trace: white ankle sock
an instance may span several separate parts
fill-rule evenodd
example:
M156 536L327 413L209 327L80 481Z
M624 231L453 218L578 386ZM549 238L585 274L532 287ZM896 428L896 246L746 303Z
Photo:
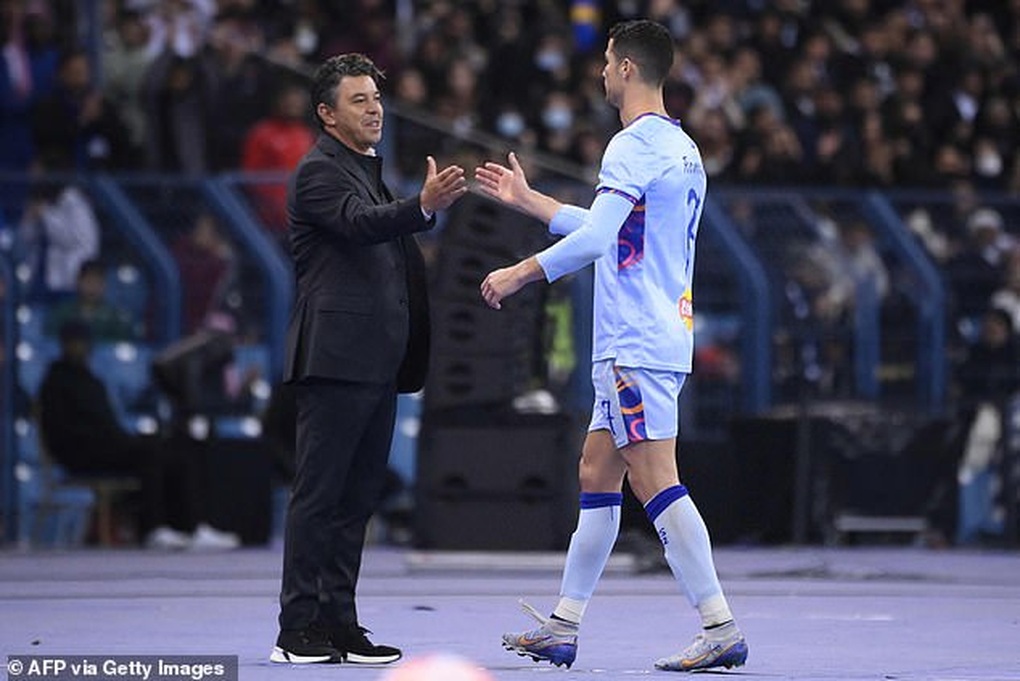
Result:
M733 620L732 615L718 580L713 560L710 540L707 527L683 485L678 485L662 490L644 506L663 544L666 559L675 577L684 589L691 604L699 610L704 627L711 627Z
M619 529L622 493L581 493L577 527L572 535L566 559L560 593L561 597L553 613L557 618L579 624L615 543Z

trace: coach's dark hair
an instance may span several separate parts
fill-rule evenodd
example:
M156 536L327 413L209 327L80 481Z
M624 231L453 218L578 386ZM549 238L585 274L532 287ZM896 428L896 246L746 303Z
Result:
M350 53L330 57L315 72L311 87L311 94L313 113L318 111L319 104L325 104L330 107L335 106L336 90L342 78L347 77L371 76L377 84L385 76L368 57L362 54L354 53ZM321 128L322 122L316 113L315 118Z
M642 78L648 84L661 85L665 80L673 64L673 42L670 33L662 24L649 20L633 20L615 24L610 30L608 36L613 42L612 50L619 59L628 58L637 64Z

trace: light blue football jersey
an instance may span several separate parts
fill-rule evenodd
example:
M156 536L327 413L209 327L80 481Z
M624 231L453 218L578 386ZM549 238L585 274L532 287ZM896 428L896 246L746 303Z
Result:
M690 373L693 353L693 279L696 241L706 188L706 177L698 148L676 120L654 114L646 114L637 118L610 140L602 160L595 200L591 211L580 211L575 207L565 207L551 220L550 229L568 236L536 256L550 281L595 260L593 361L612 359L618 365ZM621 205L621 198L630 203L630 212L598 208L602 197L613 198L605 204ZM589 255L599 252L595 258L578 257L587 242ZM590 248L594 238L602 250Z

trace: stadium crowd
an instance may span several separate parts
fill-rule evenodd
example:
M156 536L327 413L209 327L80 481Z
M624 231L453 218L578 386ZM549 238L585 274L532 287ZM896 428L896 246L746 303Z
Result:
M667 84L669 107L699 139L713 180L731 182L945 187L967 181L979 188L1020 190L1020 168L1015 153L1020 92L1016 60L1020 47L1020 3L988 0L730 0L723 2L666 0L466 2L398 0L288 0L108 0L102 3L102 55L95 75L79 40L88 4L53 0L2 0L4 68L0 73L2 167L21 170L53 148L71 148L76 167L118 169L141 167L193 173L239 168L245 164L245 138L258 121L275 115L272 96L328 54L363 51L386 71L389 94L397 101L439 114L460 130L481 130L591 166L617 122L600 91L604 29L616 20L644 14L664 22L677 40L677 61Z
M291 169L312 141L306 96L296 87L325 56L346 51L364 52L385 70L388 101L401 111L430 113L456 132L486 132L523 153L540 151L574 163L590 176L618 121L602 94L603 33L614 21L645 15L666 23L676 40L676 62L666 86L668 108L698 140L713 186L728 184L937 188L966 197L985 190L1020 192L1020 157L1017 152L1020 109L1020 3L990 0L729 0L722 2L667 0L476 1L418 0L107 0L97 3L101 47L88 51L89 4L55 0L0 0L0 29L4 58L0 74L0 170L55 169L152 170L198 174L228 170L266 171ZM436 153L435 136L410 124L392 131L399 172L417 180L422 153ZM922 234L933 257L944 262L966 245L972 198L961 216ZM269 229L282 232L281 189L267 186L256 200Z

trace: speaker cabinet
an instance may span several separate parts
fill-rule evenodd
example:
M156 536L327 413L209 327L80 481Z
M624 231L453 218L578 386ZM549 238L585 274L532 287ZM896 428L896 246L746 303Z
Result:
M458 245L465 248L494 254L499 258L516 261L541 249L552 240L543 224L538 221L483 197L469 194L456 203L451 210L448 223L444 231L444 244Z
M579 438L570 419L562 416L517 416L486 423L430 423L427 414L419 446L416 514L418 543L422 548L472 550L559 550L565 547L575 524L577 499L576 472Z
M519 355L531 350L536 320L525 320L522 315L507 314L500 310L493 310L482 304L480 298L476 304L453 301L433 301L431 314L433 322L432 344L438 354L465 356Z
M530 366L528 354L516 355L508 354L478 357L455 355L435 354L430 361L430 371L425 390L425 410L430 411L463 406L505 405L524 390L527 384Z
M841 511L873 516L921 515L939 478L953 475L954 466L944 464L952 457L944 450L946 424L923 416L870 406L822 403L801 414L793 410L762 417L743 417L733 421L731 436L741 475L739 502L743 540L782 544L793 540L798 449L803 446L808 458L805 522L808 542L824 542L833 517Z

